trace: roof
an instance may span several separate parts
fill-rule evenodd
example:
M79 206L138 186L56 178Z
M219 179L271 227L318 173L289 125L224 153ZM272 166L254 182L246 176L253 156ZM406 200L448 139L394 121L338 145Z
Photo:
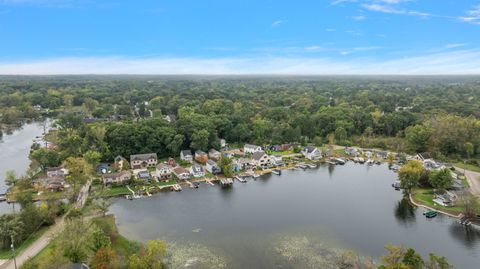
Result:
M307 146L304 148L304 152L305 150L309 153L311 153L317 149L316 147L312 146Z
M260 151L253 153L253 155L252 156L254 160L260 160L265 154L265 152L261 151Z
M115 161L120 160L125 160L125 158L123 156L119 155L114 158Z
M173 170L175 174L189 173L188 170L187 170L184 168L179 166L173 169Z
M212 166L217 166L217 163L214 161L209 159L207 162L207 164L211 165Z
M219 154L220 152L212 148L212 149L209 150L209 153L212 154Z
M259 146L251 144L245 144L245 146L243 147L248 148L255 149L259 147Z
M182 150L181 153L183 156L187 156L190 155L191 157L192 153L191 150L187 149L189 150Z
M196 150L195 153L195 155L206 155L206 153L201 150Z
M191 168L194 173L204 172L203 171L203 167L197 164L194 164Z
M128 171L120 171L122 172L111 173L102 175L103 178L115 178L122 177L128 175L130 175L130 172Z
M141 154L131 155L130 158L132 160L148 160L152 158L157 159L157 154L155 153L149 153L145 154Z
M150 177L150 173L147 171L139 171L137 175L138 175L138 177L144 178L148 178Z
M163 163L160 163L155 167L160 170L160 169L169 168L170 168L168 165Z
M47 168L47 171L51 172L52 171L58 171L64 168L60 167L49 167L51 168Z

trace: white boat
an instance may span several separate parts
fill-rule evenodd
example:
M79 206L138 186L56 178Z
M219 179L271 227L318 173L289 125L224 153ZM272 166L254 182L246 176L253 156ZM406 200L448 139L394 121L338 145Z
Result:
M253 178L258 178L261 176L259 174L255 173L253 174Z
M375 162L371 159L368 159L366 162L367 165L373 165L374 163Z
M315 168L318 166L315 164L308 164L308 167L311 168Z
M365 163L365 159L361 157L359 157L358 160L358 162L362 164Z

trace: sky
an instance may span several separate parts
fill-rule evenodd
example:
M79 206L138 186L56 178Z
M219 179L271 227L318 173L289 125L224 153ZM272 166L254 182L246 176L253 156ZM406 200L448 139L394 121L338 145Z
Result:
M416 74L480 74L480 0L261 0L141 0L131 1L109 0L0 0L0 74L306 74Z

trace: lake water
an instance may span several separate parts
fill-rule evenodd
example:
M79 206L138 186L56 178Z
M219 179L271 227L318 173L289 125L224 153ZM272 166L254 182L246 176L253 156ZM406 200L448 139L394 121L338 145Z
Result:
M178 268L186 263L195 265L198 260L209 260L229 268L300 268L319 263L318 257L312 257L327 249L353 250L363 256L377 257L384 254L384 244L402 245L415 248L425 257L431 252L447 257L458 268L478 268L480 259L480 234L478 230L461 226L453 219L443 216L428 220L422 215L423 209L414 209L402 200L402 194L391 187L397 176L385 166L371 166L349 163L344 166L326 166L304 171L284 171L281 176L271 175L243 184L236 181L232 188L226 189L216 186L201 185L199 189L185 189L179 193L161 193L151 197L130 201L118 198L109 210L115 214L120 232L131 239L142 241L160 238L171 244L171 250L180 254L172 259Z
M5 134L0 139L0 193L4 193L8 187L4 181L6 171L11 170L15 171L18 176L23 175L29 166L30 162L28 156L35 137L41 136L44 131L44 122L33 122L24 124L22 127L14 131L10 134L3 133ZM0 205L0 214L2 214L10 211L12 207L5 202L1 202Z

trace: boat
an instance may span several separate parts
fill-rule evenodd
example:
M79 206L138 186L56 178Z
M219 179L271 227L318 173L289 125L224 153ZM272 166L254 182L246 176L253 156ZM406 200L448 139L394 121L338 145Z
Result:
M194 188L199 188L200 183L198 182L193 182L192 184Z
M342 165L346 164L346 159L342 158L336 158L335 160L337 163L338 164Z
M308 167L313 169L314 168L318 167L317 166L316 164L308 164Z
M272 173L277 175L281 175L281 170L277 169L273 169L275 170L272 170Z
M171 189L173 191L174 191L178 192L182 190L181 186L178 184L176 184L172 186Z
M260 175L256 173L254 173L253 175L253 179L254 177L255 179L260 177Z
M297 167L304 169L308 168L307 167L305 164L301 163L297 164Z
M236 178L239 182L243 183L246 183L247 181L247 180L239 176L235 176L235 180Z
M428 218L432 218L436 217L438 213L436 211L430 210L428 210L424 212L423 215L424 215Z
M230 178L224 178L220 179L220 182L223 187L229 186L233 184L233 180Z
M394 190L398 190L396 191L400 190L401 186L400 188L401 184L400 181L396 180L398 181L394 181L396 182L392 183L392 187L396 189Z
M359 162L359 158L358 157L354 157L353 160L354 163L358 163Z
M373 165L374 163L375 162L371 159L368 159L366 162L367 165Z
M359 163L361 164L365 163L365 159L361 157L359 157L358 160Z

